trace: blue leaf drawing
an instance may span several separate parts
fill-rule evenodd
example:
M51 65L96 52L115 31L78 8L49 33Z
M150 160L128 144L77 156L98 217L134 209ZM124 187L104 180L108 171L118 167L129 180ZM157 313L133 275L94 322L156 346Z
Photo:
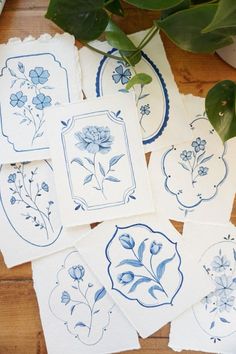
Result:
M211 155L205 158L201 161L201 165L202 164L210 160L214 155L214 154Z
M67 123L65 121L61 121L62 125L65 127L67 127Z
M155 285L151 287L150 287L148 291L153 298L157 299L157 298L154 292L155 290L163 292L163 290L160 286L156 285Z
M220 321L224 323L229 323L231 322L226 319L222 317L220 317Z
M205 155L206 151L203 152L203 153L199 155L197 159L197 163L202 163L200 161L203 156Z
M96 311L92 313L95 314L96 314L100 312L100 310L96 310Z
M112 182L119 182L121 181L117 178L112 176L109 176L104 179Z
M130 265L136 267L141 267L144 265L138 260L126 259L122 261L117 265L117 267L123 265Z
M145 282L146 283L152 281L150 278L146 277L143 277L134 282L129 291L129 293L130 293L136 290L137 286L140 284Z
M119 92L126 93L127 93L130 92L125 89L119 89Z
M156 273L157 279L159 279L160 280L164 274L165 273L165 269L166 265L170 262L175 258L175 253L172 257L165 260L160 263L157 268Z
M234 249L233 248L234 255L234 259L236 262L236 250Z
M93 174L89 174L91 175L87 175L84 180L84 184L83 182L84 185L88 183L92 180Z
M209 312L212 313L217 310L217 307L214 308Z
M83 322L79 322L75 324L74 328L79 327L87 327L86 324L83 323Z
M102 289L97 290L94 297L94 301L96 302L100 300L106 295L106 291L104 287L100 288Z
M72 315L74 310L76 306L77 305L73 305L71 308L71 315Z
M71 162L71 163L75 162L82 166L84 166L84 165L82 161L80 158L74 158Z
M215 322L214 320L211 324L210 329L214 328L215 324Z
M105 176L105 174L106 174L104 169L100 162L99 163L99 168L102 175Z
M141 262L142 262L143 258L143 254L145 249L145 242L144 241L139 245L138 252L138 257Z
M81 207L81 205L79 203L75 208L76 211L80 209Z
M143 94L145 95L141 95L139 98L139 100L143 99L150 95L151 94Z
M180 162L179 163L185 170L190 171L189 169L184 163Z
M8 68L9 72L10 72L11 76L16 77L16 75L14 71L12 69Z
M84 157L88 162L90 164L94 166L94 162L89 158L88 157Z
M18 64L18 68L21 73L24 73L25 72L25 68L23 64L24 63L19 62Z
M112 157L109 163L109 168L110 168L116 164L124 155L125 154L120 154L122 155L119 155Z

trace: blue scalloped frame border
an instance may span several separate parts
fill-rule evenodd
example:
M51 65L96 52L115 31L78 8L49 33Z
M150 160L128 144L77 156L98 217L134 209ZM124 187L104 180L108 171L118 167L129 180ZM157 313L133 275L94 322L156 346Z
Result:
M142 51L141 53L143 58L150 64L159 79L163 89L165 100L165 105L166 107L164 119L161 127L155 135L150 138L143 139L143 144L146 145L154 142L157 138L161 136L168 123L169 117L170 106L168 93L167 89L166 84L162 75L157 67L151 59ZM96 96L99 97L101 96L100 89L100 78L102 69L104 64L109 58L104 56L100 62L96 76L95 88L96 90ZM113 54L118 49L114 48L107 52L109 54Z
M173 307L173 303L174 299L182 287L184 280L184 276L181 270L182 260L177 248L177 242L175 242L171 241L163 232L153 230L151 227L145 224L141 223L135 223L137 224L133 224L123 227L116 225L116 229L111 239L107 245L105 249L105 254L107 261L108 259L109 264L107 268L108 275L110 279L112 286L112 290L114 290L121 294L121 295L127 299L132 301L136 301L142 306L146 308L153 308L160 307L166 305L172 305ZM158 305L147 305L141 302L139 299L135 298L130 298L124 294L118 289L114 287L114 283L112 277L110 273L110 268L112 264L112 262L109 256L109 248L113 240L116 236L118 232L118 230L122 230L127 229L134 227L138 227L137 226L142 228L143 227L147 229L152 233L161 235L162 236L168 240L169 242L175 246L175 249L180 261L179 264L178 269L181 279L179 286L172 298L170 302L166 302Z

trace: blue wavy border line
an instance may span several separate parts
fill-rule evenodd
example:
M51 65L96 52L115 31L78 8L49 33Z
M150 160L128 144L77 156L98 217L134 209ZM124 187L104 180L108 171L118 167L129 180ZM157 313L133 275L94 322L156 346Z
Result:
M88 344L82 341L78 333L74 333L69 329L68 322L57 316L53 311L50 304L53 292L54 292L56 288L60 285L59 278L59 273L66 268L66 262L69 257L74 253L80 254L79 253L78 251L71 251L65 258L63 264L56 274L56 285L52 290L50 293L48 300L48 305L49 309L53 316L62 322L63 322L66 327L67 331L77 339L84 345L88 346L89 347L97 345L103 338L104 334L105 334L107 329L109 326L111 321L111 317L112 311L115 306L114 303L108 312L108 320L107 324L103 327L102 328L102 333L100 337L96 342L92 344Z
M42 248L48 247L55 243L58 239L60 236L63 229L63 226L61 226L60 230L57 237L56 238L53 242L50 243L45 245L39 245L32 242L24 238L16 229L9 218L3 203L2 198L2 194L0 189L0 203L4 212L5 215L10 225L18 236L23 240L28 243L34 246ZM52 167L48 161L46 160L43 161L48 165L51 170L52 171L53 171ZM1 165L0 168L0 174L3 166L4 165Z
M157 231L154 231L152 228L145 224L141 223L137 223L135 224L134 224L123 227L116 225L116 230L111 239L107 245L105 249L105 256L109 263L107 270L112 286L112 290L114 290L121 294L121 295L127 299L132 301L136 301L142 306L146 308L153 308L160 307L166 305L172 305L173 307L173 303L174 299L180 290L182 286L184 280L184 276L181 270L182 260L177 248L177 242L174 242L167 237L166 235L161 232ZM163 303L158 305L147 305L141 302L139 299L135 298L130 298L124 294L118 289L114 287L114 283L111 275L110 270L112 263L112 262L109 255L109 249L111 245L112 242L116 236L118 232L118 230L122 230L127 229L134 227L138 227L137 226L142 228L143 227L147 229L152 233L161 235L162 236L168 240L169 242L175 246L176 254L177 254L179 258L180 263L179 261L178 271L180 275L181 279L179 286L172 298L170 302Z
M167 125L169 118L169 114L170 106L168 93L165 81L164 80L162 75L157 67L151 59L142 51L141 53L143 58L149 63L155 72L159 79L161 83L163 89L165 100L165 104L166 108L164 120L161 127L158 131L157 134L150 138L143 139L143 144L145 145L149 144L153 142L159 137L161 136L164 130L167 126ZM96 96L99 97L101 96L100 89L100 78L102 69L104 64L109 58L104 56L100 62L96 76L95 87L96 92ZM107 52L109 54L113 54L118 49L114 48Z
M161 165L165 178L164 186L167 192L175 196L177 201L181 206L182 207L188 209L192 209L201 204L203 201L206 202L210 201L215 198L218 192L219 187L223 184L228 175L228 165L224 157L226 155L227 147L227 146L228 145L224 144L224 149L223 153L220 157L222 160L224 164L225 168L225 175L217 185L214 185L215 191L215 193L209 198L203 198L199 200L196 204L189 206L188 206L184 204L179 200L178 195L179 194L175 193L169 189L168 184L169 175L166 170L165 165L165 161L167 157L167 156L175 147L173 146L169 149L165 153L162 157Z
M110 114L111 112L107 110L97 111L83 114L71 117L71 121L67 128L62 131L61 136L61 140L63 148L64 159L66 167L67 173L68 182L72 199L77 202L81 203L86 209L86 211L100 210L109 207L116 207L127 203L129 196L135 192L136 188L136 180L134 172L134 169L131 157L129 143L127 135L126 125L124 121L119 119L116 119ZM124 139L126 146L127 157L129 162L130 168L131 177L133 185L126 189L123 195L123 200L113 203L106 203L99 205L93 205L88 206L87 202L82 198L73 195L73 187L71 178L70 167L67 156L67 151L66 146L65 135L74 125L76 119L85 118L85 119L94 115L96 118L96 114L104 114L111 120L117 124L123 125L122 126L124 134Z
M9 60L16 59L39 56L47 55L52 56L55 62L59 64L59 67L63 69L65 71L66 77L67 86L68 100L69 104L71 102L69 86L68 74L66 68L63 67L60 61L56 59L56 57L51 53L46 53L31 54L19 56L10 57L5 61L5 65L1 70L0 77L3 77L3 71L9 67L7 65ZM11 142L9 136L4 133L3 127L3 123L1 109L1 103L0 106L0 123L2 136L4 136L7 140L10 145L12 145L14 151L19 153L23 152L36 151L47 150L50 148L48 147L43 147L39 148L31 149L20 150L16 149L14 142Z

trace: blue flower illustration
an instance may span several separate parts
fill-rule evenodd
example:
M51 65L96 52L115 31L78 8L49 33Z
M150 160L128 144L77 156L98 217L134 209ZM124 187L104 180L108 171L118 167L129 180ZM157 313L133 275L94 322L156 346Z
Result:
M129 284L130 283L134 280L134 276L135 277L133 272L129 271L125 272L124 272L118 275L118 277L117 277L120 284L125 285Z
M61 298L61 303L64 303L66 306L70 301L71 299L69 293L67 291L63 291Z
M36 107L38 110L42 110L46 107L47 107L51 106L51 102L52 100L50 96L46 96L42 93L40 93L35 97L33 98L32 102Z
M161 243L157 243L156 241L153 241L150 246L150 253L153 255L157 255L159 253L163 246Z
M194 141L193 141L191 145L192 145L192 148L193 146L196 153L197 153L201 150L203 151L205 150L206 140L201 140L201 138L199 137Z
M47 183L45 182L44 181L41 185L41 187L45 192L49 192L49 187Z
M207 175L209 168L201 166L200 165L198 172L199 176L203 176Z
M13 195L10 200L10 202L13 206L16 202L16 199Z
M14 174L10 174L8 177L8 183L15 183L16 179L16 173L12 173Z
M214 294L214 292L212 292L210 293L201 300L201 303L205 305L211 304L213 300Z
M43 67L35 67L35 69L34 70L30 70L29 75L33 84L37 85L38 84L43 84L47 82L50 75L47 69L46 71Z
M230 276L226 276L224 273L221 277L217 277L215 278L216 288L215 292L217 296L219 296L228 297L236 288L236 284Z
M124 234L120 236L119 239L120 242L123 247L123 248L128 249L133 249L135 245L134 239L128 234Z
M22 91L19 91L15 94L11 94L10 99L10 103L13 107L17 107L16 106L20 108L24 106L27 100L27 96L25 94L24 96Z
M234 296L226 297L225 296L217 300L217 306L220 312L225 312L223 311L230 312L232 307L233 307L235 299L235 297Z
M69 269L68 272L71 277L75 280L82 280L83 276L84 278L85 271L84 267L81 265L77 265L79 266L74 266Z
M82 132L78 132L74 134L78 142L76 146L83 151L86 151L92 154L95 154L99 152L103 154L107 153L111 150L111 146L113 142L114 138L112 137L110 133L110 129L107 127L90 126L83 128Z
M183 150L181 154L180 155L180 156L183 161L187 161L191 160L192 156L192 151Z
M116 84L120 82L120 80L123 85L127 84L130 79L132 75L130 69L124 69L123 65L119 65L119 66L115 68L115 72L112 76L113 80Z
M224 256L215 256L213 262L211 264L213 270L217 272L222 272L226 270L230 265L230 263L228 259Z
M141 115L149 115L151 113L150 109L150 105L148 104L144 105L143 104L140 108L140 111Z

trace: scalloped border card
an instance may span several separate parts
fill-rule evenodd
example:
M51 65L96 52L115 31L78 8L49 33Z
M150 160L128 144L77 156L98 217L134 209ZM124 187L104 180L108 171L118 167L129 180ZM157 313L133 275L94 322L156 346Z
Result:
M7 44L0 45L0 85L5 88L0 93L0 163L9 163L38 160L50 157L48 143L45 131L45 113L49 108L60 104L78 100L82 98L78 52L75 46L75 40L73 36L66 34L56 34L53 38L48 34L43 35L37 39L29 36L22 41L17 38L10 39Z
M236 228L231 224L222 225L198 224L186 222L184 228L184 238L189 245L195 250L194 257L199 262L199 266L203 266L212 282L213 288L211 292L189 310L173 321L171 326L169 346L173 349L178 351L183 350L193 350L231 354L235 353L236 333Z
M49 111L47 117L47 131L50 142L51 153L55 174L55 181L63 225L70 226L95 222L120 217L146 213L153 211L150 185L137 117L137 113L134 95L130 93L125 95L120 94L89 100L76 104L66 105Z
M236 143L236 139L232 139L224 145L205 115L204 99L189 95L183 97L185 103L189 113L189 134L193 133L194 137L186 143L178 145L170 145L168 148L161 151L152 153L149 164L149 171L152 187L154 200L157 210L162 209L164 214L167 218L181 221L190 220L194 221L221 222L228 222L230 218L236 187L235 153Z
M138 119L142 135L145 152L149 152L169 145L169 140L176 144L189 139L189 133L186 126L186 112L166 56L165 50L159 34L156 34L152 40L146 45L142 52L142 60L135 67L137 72L144 72L148 74L153 78L152 83L146 86L136 85L134 90L138 112ZM120 92L124 95L128 94L125 87L128 82L134 74L133 69L122 62L122 61L103 56L86 48L82 48L79 52L80 60L82 71L82 87L83 91L88 98L108 95L113 93ZM106 42L95 41L91 45L114 56L119 56L119 52L113 48ZM129 36L137 46L149 31L142 31Z
M52 167L50 161L44 160L25 163L8 164L0 166L0 221L1 225L0 242L0 247L4 257L5 262L8 267L12 267L50 254L72 246L80 237L90 230L89 226L71 228L66 230L62 225L59 214L54 184L54 179Z
M62 354L66 353L75 354L79 353L83 354L112 353L140 348L137 333L108 295L104 287L99 283L86 264L81 258L75 249L68 249L54 255L32 262L34 286L39 304L41 320L43 325L47 348L49 354ZM47 276L45 279L45 269L47 269Z
M109 293L142 337L145 338L152 334L198 301L211 290L211 284L205 273L191 255L191 247L186 247L186 243L181 240L181 236L169 222L156 214L149 215L104 222L89 233L76 244L77 249Z

